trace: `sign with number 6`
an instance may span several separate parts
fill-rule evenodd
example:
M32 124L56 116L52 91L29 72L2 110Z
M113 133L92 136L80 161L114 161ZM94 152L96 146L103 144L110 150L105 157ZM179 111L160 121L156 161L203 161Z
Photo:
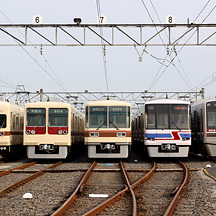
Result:
M40 15L33 15L32 18L32 24L42 24L42 16Z

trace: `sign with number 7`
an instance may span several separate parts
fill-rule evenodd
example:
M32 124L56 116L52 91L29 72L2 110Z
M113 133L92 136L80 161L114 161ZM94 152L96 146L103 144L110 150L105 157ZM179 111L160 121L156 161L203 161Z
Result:
M106 24L107 22L107 17L104 15L99 15L101 16L97 16L97 24Z

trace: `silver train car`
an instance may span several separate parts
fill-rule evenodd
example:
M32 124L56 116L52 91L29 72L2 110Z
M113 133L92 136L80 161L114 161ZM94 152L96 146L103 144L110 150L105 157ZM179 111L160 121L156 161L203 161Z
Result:
M27 157L37 159L62 159L66 158L71 150L72 145L79 144L83 144L84 140L84 115L78 111L78 110L67 103L55 102L36 102L34 103L26 103L24 111L24 145L27 149Z
M196 102L193 104L191 109L192 115L192 146L191 150L192 152L212 157L216 157L216 100L214 99L205 99Z
M190 104L187 102L178 100L162 99L157 100L152 100L146 103L133 118L133 125L132 129L133 133L133 140L142 144L147 152L149 157L188 157L189 149L191 145L191 139L190 116Z
M16 104L15 102L13 103L1 101L0 104L0 155L4 158L14 153L17 154L22 154L23 148L22 150L23 140L23 128L24 108Z
M85 104L85 144L88 148L88 158L127 158L130 150L131 144L131 104L127 102L112 100L100 100L98 101L89 102Z

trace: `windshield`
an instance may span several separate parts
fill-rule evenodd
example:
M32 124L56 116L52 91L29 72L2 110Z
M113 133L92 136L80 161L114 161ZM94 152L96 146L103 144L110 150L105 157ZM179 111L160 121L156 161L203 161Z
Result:
M49 126L56 127L68 126L68 109L66 108L50 108L49 111Z
M85 119L87 128L98 128L96 129L103 128L117 128L115 129L124 128L129 128L130 126L130 107L122 106L107 106L109 107L103 106L88 106L90 107L86 107L86 112L85 110L86 115Z
M0 128L6 128L6 115L4 114L0 114Z
M189 118L189 106L187 105L171 105L171 120L170 118L171 124L171 128L174 129L189 129L190 125Z
M27 108L27 126L35 126L33 127L40 126L45 126L46 118L46 110L43 108Z
M127 113L127 107L123 106L110 106L109 109L109 128L126 128L130 126L128 125L127 124L127 120L130 118L129 111Z
M177 130L185 129L189 129L190 127L190 117L189 113L190 113L189 109L189 105L177 104L176 105L172 104L171 105L167 104L156 104L154 105L146 105L145 110L146 108L146 128L149 129L179 129Z
M92 128L107 128L107 107L103 106L95 106L93 107L88 107L90 108L89 121L89 127Z
M207 122L207 129L216 129L216 102L210 102L209 103L208 102L206 106Z

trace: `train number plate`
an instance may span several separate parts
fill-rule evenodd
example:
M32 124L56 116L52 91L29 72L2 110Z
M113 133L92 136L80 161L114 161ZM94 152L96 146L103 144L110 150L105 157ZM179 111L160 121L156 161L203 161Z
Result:
M169 143L165 144L161 144L161 146L159 148L159 152L178 152L179 150L178 146L176 144L172 144Z

